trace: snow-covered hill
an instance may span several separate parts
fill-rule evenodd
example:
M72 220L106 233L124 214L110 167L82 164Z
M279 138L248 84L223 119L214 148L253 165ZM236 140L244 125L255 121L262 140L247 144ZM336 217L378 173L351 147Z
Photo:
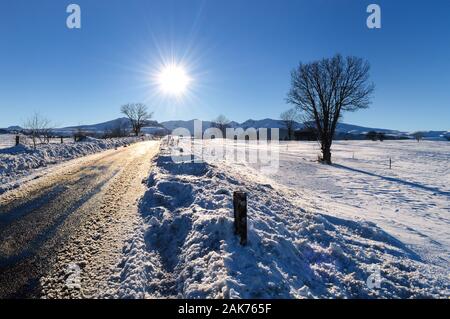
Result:
M425 139L432 140L439 140L444 139L442 138L449 139L450 137L450 131L425 131L421 132L423 135L424 140ZM410 134L413 135L414 135L414 133Z
M69 126L71 127L58 128L54 130L56 134L69 135L81 130L82 131L90 132L99 134L107 132L108 130L112 130L118 127L125 128L131 131L131 126L130 122L128 118L122 117L117 119L105 122L89 125ZM162 126L156 121L147 121L145 126L153 128L157 127L161 128Z
M275 128L284 129L285 125L283 121L281 120L277 120L266 118L267 119L257 120L250 119L240 124L239 126L245 129L252 127L257 129L262 128ZM294 128L299 129L303 127L303 125L301 124L296 122Z
M176 129L179 128L183 128L188 129L191 133L193 136L194 132L194 121L196 120L183 121L185 120L171 120L173 121L169 121L161 122L160 124L171 132ZM213 126L211 121L202 121L202 126L203 130L205 130Z
M245 129L249 128L253 128L257 129L262 128L274 128L285 129L285 125L283 121L274 119L266 118L267 119L257 120L250 119L241 123L235 122L234 121L230 122L229 127L241 127ZM340 132L350 133L357 134L361 134L366 133L370 131L374 131L387 133L394 134L401 134L402 132L396 130L373 128L365 127L349 124L339 123L337 129ZM194 120L185 121L181 120L176 121L171 121L161 122L161 125L171 131L179 127L186 128L191 131L193 131L194 124ZM202 121L203 129L206 129L212 126L212 121ZM295 122L294 129L301 129L305 127L305 125L299 122Z

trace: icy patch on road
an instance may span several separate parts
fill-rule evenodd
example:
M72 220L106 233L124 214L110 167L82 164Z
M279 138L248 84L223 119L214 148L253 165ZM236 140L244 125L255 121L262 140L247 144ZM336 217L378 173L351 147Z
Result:
M116 274L111 280L111 288L103 297L116 298L399 298L450 297L450 279L442 274L442 269L423 263L417 254L373 223L360 220L348 220L304 210L299 199L290 198L288 193L274 185L259 183L258 179L235 175L218 167L203 163L173 163L165 150L154 161L154 168L147 181L148 190L139 205L143 221L125 247L123 261L116 267ZM242 247L233 232L232 192L239 189L248 192L248 210L249 222L248 246Z
M35 170L49 165L92 154L117 147L126 146L141 139L135 138L108 139L102 140L87 137L84 141L75 143L38 145L37 150L29 146L20 145L13 147L0 150L0 194L7 190L18 186L17 179L30 174Z

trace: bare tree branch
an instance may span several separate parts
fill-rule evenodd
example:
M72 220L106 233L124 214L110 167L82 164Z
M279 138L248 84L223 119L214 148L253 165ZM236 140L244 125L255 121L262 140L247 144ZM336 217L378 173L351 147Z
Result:
M223 115L219 115L216 119L212 120L212 126L219 129L222 133L225 138L226 132L226 130L229 126L230 122L230 120Z
M38 139L41 143L49 143L51 135L52 130L50 127L50 121L36 112L23 124L27 134L31 137L33 143L33 147L36 149Z
M288 132L288 137L291 141L292 140L294 133L296 121L299 119L299 115L296 109L292 108L280 114L280 119L282 120L285 125Z
M121 107L121 112L128 117L131 123L133 132L137 136L139 135L142 128L146 123L146 121L150 120L153 116L153 112L149 113L145 104L139 103L129 103Z
M321 60L299 65L291 74L291 88L287 97L287 102L294 105L301 113L306 125L317 131L322 151L322 161L331 164L331 144L338 122L345 111L351 112L369 107L375 84L369 82L369 76L370 66L368 62L360 58L351 56L344 58L338 54L331 58L325 58Z

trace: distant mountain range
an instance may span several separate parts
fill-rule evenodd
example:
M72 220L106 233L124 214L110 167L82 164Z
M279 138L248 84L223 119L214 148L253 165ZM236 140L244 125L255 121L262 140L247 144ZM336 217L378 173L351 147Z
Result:
M256 129L263 128L272 128L285 129L285 123L281 120L277 120L268 118L266 119L258 120L254 120L250 119L244 122L240 123L233 121L229 123L229 127L235 128L240 127L244 129L252 127ZM337 129L340 132L354 134L366 133L370 131L374 131L381 132L388 134L402 134L402 132L394 130L374 128L365 127L343 123L339 123ZM193 132L194 120L186 121L180 120L178 121L171 121L161 122L160 124L166 128L171 131L176 128L181 127L186 128L192 132ZM204 130L212 126L213 122L209 121L203 121L202 124ZM304 128L304 124L299 123L295 121L295 129L298 130Z
M396 130L369 127L354 125L353 124L339 123L336 130L336 138L363 139L368 132L374 131L378 133L383 133L393 138L412 138L414 133L415 132L404 132ZM256 129L263 128L276 128L280 129L280 136L286 135L286 127L283 121L266 118L268 119L256 120L251 119L241 123L235 122L233 121L229 123L229 127L236 128L240 127L244 129L251 127ZM170 131L180 127L188 129L193 136L194 132L194 120L186 121L179 120L181 121L168 121L160 123L163 127ZM423 138L428 139L445 139L450 135L450 131L422 131ZM209 121L202 121L202 127L203 131L213 126L213 122ZM305 128L305 125L301 123L295 122L295 130L300 130Z
M337 129L336 136L340 138L358 139L364 137L368 132L373 131L379 132L397 138L411 138L414 133L388 129L366 127L343 123L339 123ZM55 133L61 135L71 135L79 131L83 131L92 133L101 134L118 127L127 129L131 129L130 121L125 117L97 124L73 126L54 129ZM177 128L187 128L193 135L194 129L194 120L185 121L181 120L174 120L159 123L156 121L147 121L143 131L147 133L152 133L156 132L168 133ZM240 127L246 129L251 127L256 129L263 128L279 128L281 138L286 132L284 121L280 120L267 118L260 120L256 120L250 119L244 122L240 123L233 121L229 123L229 127L236 128ZM445 139L450 135L450 131L422 131L424 139ZM12 126L0 130L0 132L7 133L14 132L23 130L20 126ZM202 128L203 131L213 126L212 121L202 121ZM304 128L304 124L296 122L295 129L300 130Z
M360 139L365 138L365 136L368 132L373 131L380 133L383 133L394 138L413 138L413 132L404 132L397 130L377 128L367 127L343 123L339 123L336 130L336 137L342 139L346 138L351 139ZM240 123L233 121L229 123L229 127L235 128L240 127L244 129L252 127L256 129L263 128L276 128L280 129L280 137L286 134L285 123L281 120L266 118L267 119L257 120L250 119L244 122ZM180 127L188 129L193 136L194 128L194 120L186 121L178 120L176 121L172 121L160 122L161 125L170 131ZM422 131L424 139L446 139L446 136L450 136L450 131ZM212 121L202 121L202 129L205 130L213 126ZM295 122L295 130L300 130L305 128L305 125L301 123Z
M119 127L123 129L131 130L131 124L128 118L122 117L123 118L118 118L114 120L109 121L96 124L89 125L85 125L73 126L61 128L53 129L58 134L71 134L75 133L79 131L89 132L101 134L101 133L105 133ZM156 121L151 121L146 121L145 127L157 127L164 128Z

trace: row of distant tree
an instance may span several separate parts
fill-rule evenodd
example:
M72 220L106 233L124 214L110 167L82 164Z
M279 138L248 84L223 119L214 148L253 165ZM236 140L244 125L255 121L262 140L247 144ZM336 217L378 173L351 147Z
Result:
M129 120L129 125L120 121L105 130L101 135L96 137L107 138L124 137L132 134L138 137L141 133L141 130L152 117L153 113L148 111L147 105L140 103L129 103L121 107L121 113L125 115ZM56 137L55 129L51 121L37 112L36 112L24 122L21 132L30 138L35 149L38 144L49 143L51 138ZM76 141L83 140L86 136L94 134L80 128L75 131L73 136Z
M306 140L313 141L319 139L319 133L313 123L303 123L304 127L300 130L296 130L296 125L301 119L296 109L293 108L281 113L280 118L283 122L287 133L285 140ZM226 129L230 127L231 121L223 115L219 115L217 118L212 120L212 126L218 128L225 137L226 134ZM393 137L386 134L385 132L370 131L364 135L366 139L374 141L383 141L387 139L393 139ZM411 134L418 142L422 140L425 134L422 132L418 132ZM351 139L353 135L349 134L348 136L343 136L342 139Z

